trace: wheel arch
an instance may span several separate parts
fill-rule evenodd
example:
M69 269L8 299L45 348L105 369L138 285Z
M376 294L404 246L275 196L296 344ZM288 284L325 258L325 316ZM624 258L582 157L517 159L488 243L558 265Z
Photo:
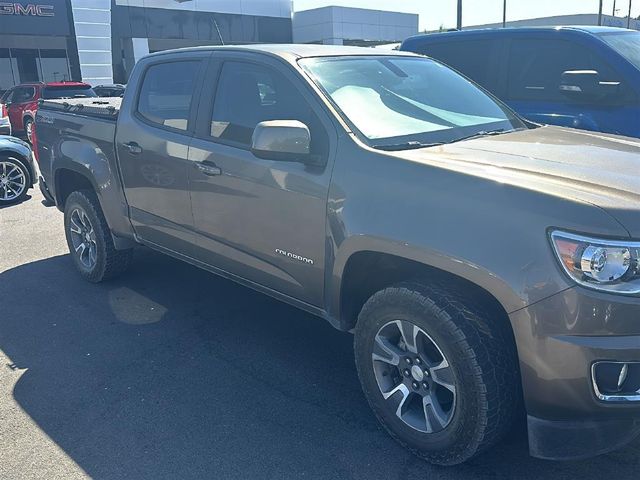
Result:
M66 200L73 191L89 189L95 192L99 199L99 191L94 179L87 168L81 165L72 163L60 166L54 170L54 190L53 195L57 206L59 210L63 211Z
M523 299L494 273L456 258L439 256L416 250L396 242L387 243L381 240L375 240L366 248L352 250L336 257L332 278L337 280L329 287L329 300L328 310L331 317L338 319L339 328L346 331L354 328L360 310L366 301L374 293L399 281L414 280L432 282L473 293L474 298L480 298L486 306L508 322L511 329L508 313L525 306Z
M95 193L106 220L108 226L116 249L123 250L133 247L136 243L133 239L134 238L131 225L124 216L115 218L114 209L105 208L105 203L109 203L110 199L105 199L95 177L87 166L74 162L64 162L57 165L53 173L54 185L52 195L59 210L64 212L64 207L66 200L71 193L78 190L90 190ZM125 233L119 233L124 229ZM119 227L116 232L115 226Z

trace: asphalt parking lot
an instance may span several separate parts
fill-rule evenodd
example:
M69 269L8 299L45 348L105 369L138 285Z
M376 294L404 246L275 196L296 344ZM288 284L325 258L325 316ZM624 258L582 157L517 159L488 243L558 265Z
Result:
M60 211L42 206L40 193L32 193L32 198L22 204L0 209L0 479L113 478L154 479L167 478L316 479L599 479L636 479L640 470L640 440L618 452L585 461L556 463L529 458L523 429L518 427L502 445L465 465L452 468L434 468L406 452L380 430L361 393L352 358L352 337L334 330L323 321L196 268L140 247L129 275L102 285L85 284L76 274L67 255Z

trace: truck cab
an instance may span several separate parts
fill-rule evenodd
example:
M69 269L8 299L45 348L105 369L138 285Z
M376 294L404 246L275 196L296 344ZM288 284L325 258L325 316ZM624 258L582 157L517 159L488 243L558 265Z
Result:
M473 80L506 103L525 118L535 122L635 137L640 137L640 38L640 32L612 27L542 27L469 30L419 35L405 39L400 50L416 52L440 60Z

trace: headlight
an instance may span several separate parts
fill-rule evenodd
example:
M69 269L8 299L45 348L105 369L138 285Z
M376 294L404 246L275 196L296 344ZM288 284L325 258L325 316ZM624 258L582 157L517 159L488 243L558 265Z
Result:
M567 274L579 284L592 288L622 294L633 294L640 293L640 242L611 240L594 238L558 231L552 231L551 236L553 247L563 268Z

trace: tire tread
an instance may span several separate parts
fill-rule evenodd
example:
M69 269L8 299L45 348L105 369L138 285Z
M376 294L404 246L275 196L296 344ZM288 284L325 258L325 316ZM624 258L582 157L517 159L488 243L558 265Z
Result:
M83 277L90 282L97 283L114 278L125 272L130 267L133 249L121 250L117 250L114 245L110 230L103 213L96 195L92 190L81 190L72 192L66 200L65 204L76 201L87 209L87 213L97 219L97 223L94 227L96 234L102 241L98 243L102 248L102 252L98 253L103 255L105 260L101 268L97 268L90 272L80 271Z
M519 373L517 355L511 329L499 322L490 322L491 314L484 305L469 298L459 291L436 283L415 281L400 283L377 292L366 302L358 318L358 325L363 322L377 309L391 304L396 308L412 308L417 304L426 310L437 310L439 314L430 319L434 328L446 330L474 367L466 373L474 378L474 383L478 386L480 411L476 431L472 441L465 445L459 445L440 453L421 451L411 447L389 428L377 412L378 418L393 438L418 456L430 462L442 465L452 465L462 463L497 443L510 429L518 412L520 403Z

